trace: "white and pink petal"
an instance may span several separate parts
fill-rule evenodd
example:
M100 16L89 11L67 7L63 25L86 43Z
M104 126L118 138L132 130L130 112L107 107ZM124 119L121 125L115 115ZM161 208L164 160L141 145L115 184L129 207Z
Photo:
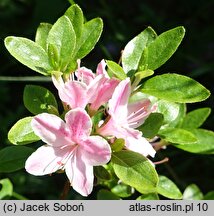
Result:
M66 124L69 129L69 133L72 141L78 144L80 141L85 139L90 135L92 128L92 122L90 118L90 117L85 110L80 108L75 108L77 109L70 110L70 111L66 113L65 118Z
M90 136L80 144L79 149L81 150L83 159L86 163L91 165L94 166L104 165L104 164L108 163L111 157L111 150L110 146L106 140L100 136Z
M67 148L61 149L63 148L54 148L50 146L45 145L40 147L35 151L35 152L30 155L26 161L25 166L26 171L29 173L37 176L49 174L53 173L62 168L63 168L64 162L68 156L68 150Z
M65 123L62 119L55 115L46 113L42 113L34 117L31 123L32 128L35 134L41 138L43 142L47 143L49 145L56 147L58 147L66 145L71 142L70 140L70 136L69 131Z

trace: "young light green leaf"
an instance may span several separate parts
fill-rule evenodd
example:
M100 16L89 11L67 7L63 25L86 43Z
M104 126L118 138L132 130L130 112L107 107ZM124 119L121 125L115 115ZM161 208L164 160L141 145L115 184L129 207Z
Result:
M180 128L183 120L186 115L186 112L187 108L186 104L182 103L177 104L179 105L179 111L178 115L174 120L170 122L166 125L165 126L169 127L173 127Z
M181 144L192 144L197 142L197 138L194 134L189 131L179 128L171 128L167 127L167 128L160 130L158 134L159 134L159 136L168 142L172 143Z
M185 190L183 194L183 199L186 200L202 200L203 198L203 194L197 185L193 184L192 184L188 186Z
M8 197L12 196L13 192L13 186L11 182L8 178L6 178L1 180L0 179L0 184L2 187L0 191L0 200L1 200L5 197L10 196Z
M102 180L110 180L111 178L111 176L109 172L102 166L94 166L94 173L96 177Z
M197 138L197 142L195 143L188 143L184 145L175 145L175 147L179 148L186 151L193 153L208 154L214 154L214 132L212 131L207 130L203 129L190 129L191 133Z
M75 32L71 23L68 17L67 16L63 16L58 19L49 32L47 40L48 48L48 55L49 53L50 62L52 62L54 69L54 70L63 72L66 70L67 66L70 62L73 54L74 53L74 49L76 45L76 37ZM58 56L57 58L55 57Z
M98 41L101 35L103 28L103 23L102 19L98 18L95 18L89 21L84 24L82 33L81 37L79 41L79 45L76 49L75 51L76 55L75 54L75 59L81 59L87 55L94 47Z
M110 60L106 61L109 71L110 69L110 74L112 74L112 76L117 78L121 80L125 79L127 76L122 67L116 63L112 61L108 61Z
M16 171L20 169L24 168L25 162L28 157L33 153L34 149L24 146L11 146L9 147L3 148L0 152L0 172L8 173Z
M59 112L57 110L58 106L56 100L53 94L47 89L43 87L34 85L27 85L24 90L23 99L25 107L32 113L36 115L41 113L46 112L56 114Z
M135 79L139 80L139 82L143 79L147 77L152 76L154 73L154 71L147 69L149 70L140 71L135 73Z
M121 183L117 185L112 188L111 191L112 192L115 194L120 197L125 197L123 198L131 196L134 192L133 188L128 185L126 185L122 183Z
M151 193L155 191L156 191L156 187L158 182L158 176L154 167L149 161L147 158L138 153L129 151L119 151L121 152L116 152L112 154L112 160L113 166L115 173L118 177L123 183L135 188L138 191L142 193Z
M140 60L141 60L144 49L153 41L154 41L157 36L154 30L150 27L147 28L128 43L125 47L122 54L122 65L125 72L127 73L131 71L136 71L139 67Z
M21 119L17 122L13 126L9 131L8 134L8 138L10 142L16 145L24 145L40 140L40 138L34 134L33 130L31 126L31 122L33 118L34 117L26 117L22 119Z
M145 194L138 197L137 200L159 200L158 194L154 193L148 193L150 194Z
M184 128L188 129L192 129L195 128L193 129L200 127L205 121L210 114L211 113L211 109L209 108L199 108L201 109L197 109L192 111L187 114L183 120L181 127Z
M188 77L182 75L174 74L165 74L161 75L158 75L150 79L143 83L142 88L142 92L147 94L152 95L158 98L167 100L168 101L183 103L192 103L202 101L206 99L210 96L210 92L206 88L196 81Z
M16 37L10 36L5 39L5 45L7 49L13 57L14 57L20 62L35 71L40 73L44 75L49 75L49 71L51 71L52 67L50 66L48 56L44 49L41 46L34 42L28 39L20 37Z
M125 144L125 140L121 138L116 139L111 145L111 148L113 152L118 152L122 150L124 148Z
M143 132L143 136L147 138L152 138L157 135L157 134L159 130L162 125L164 118L162 114L160 113L151 113L147 119L146 118L145 122L137 129Z
M120 198L118 196L111 192L107 190L103 189L102 189L98 191L97 195L97 199L100 200L120 200Z
M167 31L158 36L147 48L147 57L146 55L147 60L141 59L140 65L146 63L146 67L149 69L154 70L158 68L166 62L173 54L176 50L180 44L184 36L185 32L185 31L184 27L180 26L173 29Z
M164 117L164 119L163 124L166 125L170 124L171 122L175 121L179 114L180 108L180 104L164 100L161 99L156 102L157 106L157 108L156 112L161 113Z
M65 13L65 15L69 18L71 22L76 35L76 43L78 47L79 41L80 39L82 34L83 28L84 19L82 10L81 9L77 4L75 4L70 7L69 7Z
M157 188L157 192L162 195L168 198L173 199L182 199L182 194L179 189L176 185L175 183L165 176L159 176L159 182Z
M39 27L37 29L36 33L35 42L39 45L46 51L47 51L47 39L49 32L52 27L52 25L48 23L40 23Z

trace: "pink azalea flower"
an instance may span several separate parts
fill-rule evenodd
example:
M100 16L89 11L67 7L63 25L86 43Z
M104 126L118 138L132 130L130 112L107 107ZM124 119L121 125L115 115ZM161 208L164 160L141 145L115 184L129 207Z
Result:
M88 87L88 91L87 92L88 98L90 105L90 109L95 111L100 108L99 107L107 102L111 98L115 88L119 84L119 80L115 78L110 78L105 70L106 64L104 60L102 60L98 65L97 67L96 74L95 74L90 70L84 67L79 67L76 74L79 80L83 81Z
M52 76L52 80L55 86L58 90L59 96L62 101L72 109L77 108L85 108L88 102L87 91L87 85L83 83L78 81L70 80L66 82L65 83L60 75L57 79L55 76Z
M131 88L130 79L128 78L125 80L121 81L119 85L116 87L111 99L109 101L109 108L108 112L111 118L98 129L98 133L104 136L114 136L118 138L122 138L125 140L125 144L127 148L133 151L139 152L145 156L149 155L154 157L155 151L152 147L150 143L142 136L142 132L133 128L141 126L152 110L150 100L146 99L138 102L132 103L128 103L129 98L131 93Z
M28 172L34 175L43 175L50 174L58 170L63 169L68 177L73 188L82 195L86 196L90 194L93 188L93 182L94 178L93 171L93 166L96 166L105 164L110 160L111 154L111 150L107 141L103 138L99 136L90 136L92 128L92 121L84 109L76 108L66 113L65 118L65 122L57 116L45 113L37 115L32 121L32 127L36 135L37 135L47 144L39 148L27 159L25 167Z
M60 99L65 103L72 109L79 107L84 109L87 104L90 104L90 110L94 111L98 110L100 106L106 103L111 97L115 88L119 84L119 80L115 78L110 78L107 73L105 69L106 64L103 59L98 65L97 69L95 74L89 69L85 67L79 67L75 75L77 76L77 80L74 80L73 75L69 80L64 83L62 76L56 79L53 75L52 79L55 86L58 90ZM77 63L80 64L80 62Z

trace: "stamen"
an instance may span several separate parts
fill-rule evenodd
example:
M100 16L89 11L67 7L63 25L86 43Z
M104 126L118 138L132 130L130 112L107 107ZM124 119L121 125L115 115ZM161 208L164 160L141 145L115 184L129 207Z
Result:
M157 165L165 163L169 161L169 158L167 157L162 160L156 162L152 162L156 165Z

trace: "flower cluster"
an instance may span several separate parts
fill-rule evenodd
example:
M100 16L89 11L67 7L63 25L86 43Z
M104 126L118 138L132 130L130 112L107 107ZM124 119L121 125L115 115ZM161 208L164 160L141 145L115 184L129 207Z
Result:
M155 151L150 143L143 137L141 132L137 129L145 120L155 108L149 99L144 99L139 101L129 102L132 95L132 88L130 78L127 78L121 81L113 77L110 78L105 68L107 63L103 60L98 64L96 74L84 67L80 67L80 61L78 61L78 69L68 77L63 79L62 75L56 74L52 76L53 83L57 89L66 113L60 117L52 114L46 113L39 114L35 116L31 123L34 132L46 145L40 147L27 159L25 167L28 172L34 175L41 175L50 174L59 170L64 170L74 190L85 196L89 195L93 188L94 175L93 172L93 166L97 166L107 164L111 158L111 146L115 139L123 139L125 144L124 148L133 151L137 152L145 156L150 156L154 157ZM99 113L101 117L97 124L91 119Z

